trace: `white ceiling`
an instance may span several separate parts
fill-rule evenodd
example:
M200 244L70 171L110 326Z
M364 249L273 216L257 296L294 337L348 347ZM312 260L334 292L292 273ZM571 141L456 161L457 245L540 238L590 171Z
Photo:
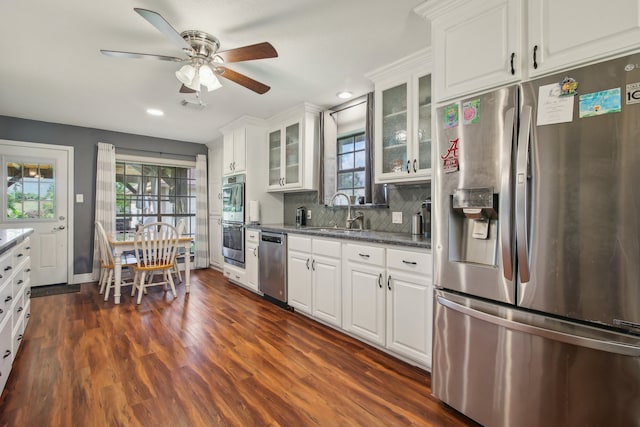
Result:
M124 0L95 1L79 0L1 0L0 5L0 115L16 117L202 143L206 143L220 137L219 128L244 114L265 118L304 101L327 107L341 103L335 93L346 88L357 96L373 90L373 85L363 74L430 45L429 24L411 10L424 0L139 0L135 2ZM203 111L184 107L179 102L189 96L178 92L180 85L174 73L181 65L173 62L112 58L100 54L99 49L157 54L182 57L180 49L134 11L134 6L159 12L179 33L190 28L214 34L220 41L222 51L268 40L280 54L277 58L230 64L230 68L271 86L269 93L259 95L222 78L223 89L201 95L208 106ZM166 113L160 118L147 115L145 111L148 107L159 108Z

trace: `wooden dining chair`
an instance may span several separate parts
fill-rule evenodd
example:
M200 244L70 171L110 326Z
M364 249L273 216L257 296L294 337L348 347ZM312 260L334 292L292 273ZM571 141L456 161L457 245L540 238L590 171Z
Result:
M101 263L101 268L99 282L100 294L104 294L104 300L107 301L111 290L115 286L114 281L114 270L115 266L112 249L103 226L99 221L95 221L95 226L99 248L99 252ZM129 267L136 261L134 261L123 256L122 263L122 268ZM123 285L128 285L133 283L131 280L127 281L123 279Z
M136 259L136 264L132 266L134 273L134 282L132 292L133 297L138 290L137 304L141 303L142 294L146 292L146 288L153 286L163 285L166 291L168 284L171 288L174 298L178 297L177 296L173 279L171 272L174 267L178 244L178 233L175 227L170 224L161 222L156 222L145 225L136 232L134 244ZM163 280L150 282L146 281L147 275L152 274L158 272L163 272Z

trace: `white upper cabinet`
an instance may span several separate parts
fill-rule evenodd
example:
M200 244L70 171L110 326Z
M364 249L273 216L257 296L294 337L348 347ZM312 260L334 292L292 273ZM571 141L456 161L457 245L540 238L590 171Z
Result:
M223 146L223 174L228 175L245 172L246 168L246 130L243 126L238 128L231 129L224 133Z
M528 26L528 70L530 76L535 76L622 53L640 46L640 0L618 0L611 2L596 0L537 0L528 2L527 16Z
M487 0L483 1L461 0L431 0L416 8L416 12L431 21L434 62L434 99L439 102L580 65L618 55L640 47L640 0L619 0L614 3L595 0Z
M430 49L425 49L394 63L372 72L367 75L375 84L375 130L374 139L375 161L375 183L422 181L430 179L432 170L431 161L431 118L432 114L431 93L431 60Z
M270 127L267 139L268 149L268 191L317 190L318 169L316 165L316 159L318 154L319 126L319 116L320 108L309 104L303 104L269 119Z
M520 0L487 0L479 2L457 1L449 2L426 16L432 18L432 35L434 63L434 96L436 100L448 99L475 91L519 80L521 76Z

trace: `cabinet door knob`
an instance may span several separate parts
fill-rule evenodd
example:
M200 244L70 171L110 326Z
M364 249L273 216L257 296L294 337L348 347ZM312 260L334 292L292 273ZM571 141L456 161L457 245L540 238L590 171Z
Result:
M537 56L538 45L535 45L533 49L533 65L534 69L538 69Z
M515 71L514 64L515 53L513 52L512 51L510 58L510 62L511 74L514 75L515 75Z

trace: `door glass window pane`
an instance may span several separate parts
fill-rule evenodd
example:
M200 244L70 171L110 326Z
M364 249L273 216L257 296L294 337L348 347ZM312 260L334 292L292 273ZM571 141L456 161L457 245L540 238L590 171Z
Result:
M7 166L7 220L55 219L55 190L54 167L52 163L41 163L8 161Z

